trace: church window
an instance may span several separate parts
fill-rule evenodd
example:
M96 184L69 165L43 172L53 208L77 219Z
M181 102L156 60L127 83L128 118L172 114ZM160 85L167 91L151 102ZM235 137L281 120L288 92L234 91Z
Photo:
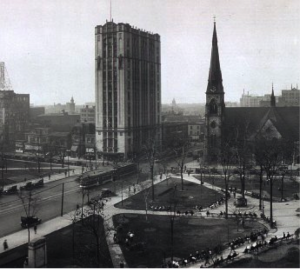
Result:
M218 113L218 109L217 104L215 99L212 99L210 103L209 108L210 114L216 114Z

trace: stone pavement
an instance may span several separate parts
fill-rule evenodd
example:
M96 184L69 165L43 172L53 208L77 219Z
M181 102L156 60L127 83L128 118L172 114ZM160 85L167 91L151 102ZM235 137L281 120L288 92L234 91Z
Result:
M128 267L124 258L119 244L114 243L113 236L115 231L113 226L112 217L114 215L124 213L145 214L145 210L132 210L116 208L114 205L122 200L122 195L119 191L117 195L108 199L103 212L105 221L104 225L107 233L107 241L114 267L119 267L121 262L125 262L125 267ZM277 236L278 238L282 236L283 232L287 233L294 234L295 230L300 227L299 219L297 210L300 206L299 201L295 200L291 201L278 203L273 203L273 214L277 224L277 229L270 230L268 237ZM31 239L38 237L43 236L66 227L72 223L72 216L75 212L71 212L60 217L58 217L43 223L38 226L38 230L36 236L32 230L31 235ZM28 237L27 230L21 230L21 231L11 234L0 239L1 245L6 238L10 249L27 243ZM258 204L259 200L248 196L248 207L244 209L240 211L255 212L259 217L261 212L259 211ZM151 180L147 180L140 185L136 185L136 193L147 187L151 187ZM200 181L192 176L193 175L184 174L184 179L200 185ZM221 211L225 212L225 204L213 209L208 209L212 213L218 213ZM229 213L233 212L235 208L233 204L234 198L229 198ZM147 214L167 215L167 212L150 210ZM165 179L165 175L161 178L158 176L155 177L154 185ZM265 213L267 216L269 212L269 203L264 201ZM204 183L205 187L220 191L220 188ZM123 192L123 199L125 199L129 196L134 195L134 193ZM195 263L189 267L199 267L203 263ZM203 217L204 213L198 213L193 216L196 217ZM0 246L0 254L4 251L2 246ZM240 249L236 250L241 253L245 246ZM224 252L224 257L226 257L229 250ZM172 177L177 177L176 175L172 175ZM268 225L264 222L266 226Z

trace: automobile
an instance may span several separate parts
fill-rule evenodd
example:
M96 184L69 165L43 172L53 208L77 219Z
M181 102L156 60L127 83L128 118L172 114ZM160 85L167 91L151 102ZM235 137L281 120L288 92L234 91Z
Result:
M34 187L43 187L44 185L44 179L40 179L40 180L34 183L33 184Z
M33 186L32 182L27 182L26 185L20 187L20 190L30 190L34 187Z
M247 199L242 197L237 197L234 202L234 205L237 207L246 207L247 205Z
M17 185L13 185L15 186L12 186L2 192L5 194L14 194L18 192L18 190Z
M22 216L21 219L21 227L23 228L27 228L32 227L41 223L42 221L41 219L35 216L25 216L27 217Z
M102 189L101 193L101 197L103 198L112 196L113 192L109 189Z

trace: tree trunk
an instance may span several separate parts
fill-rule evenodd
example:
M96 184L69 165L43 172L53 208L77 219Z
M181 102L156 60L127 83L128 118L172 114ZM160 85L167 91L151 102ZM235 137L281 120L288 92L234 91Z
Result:
M260 183L259 188L259 210L263 209L262 208L262 192L263 176L263 171L261 167L260 174L260 180L259 185Z
M225 175L225 217L227 220L228 218L228 199L227 195L228 191L228 183L226 181L227 180Z
M155 166L151 165L151 170L150 168L151 172L151 176L152 190L152 200L153 202L155 197L154 190L154 167Z
M273 176L269 178L270 180L270 224L272 228L273 226Z
M181 179L181 184L182 192L184 190L183 177L183 163L180 167Z

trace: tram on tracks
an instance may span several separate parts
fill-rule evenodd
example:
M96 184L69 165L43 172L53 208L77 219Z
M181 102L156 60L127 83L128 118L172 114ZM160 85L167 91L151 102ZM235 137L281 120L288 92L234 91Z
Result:
M79 177L80 185L81 188L91 188L99 185L105 182L109 181L113 181L121 179L124 177L128 176L137 172L137 165L135 164L128 164L126 165L118 166L112 170L103 172L99 171L91 171L84 174Z

